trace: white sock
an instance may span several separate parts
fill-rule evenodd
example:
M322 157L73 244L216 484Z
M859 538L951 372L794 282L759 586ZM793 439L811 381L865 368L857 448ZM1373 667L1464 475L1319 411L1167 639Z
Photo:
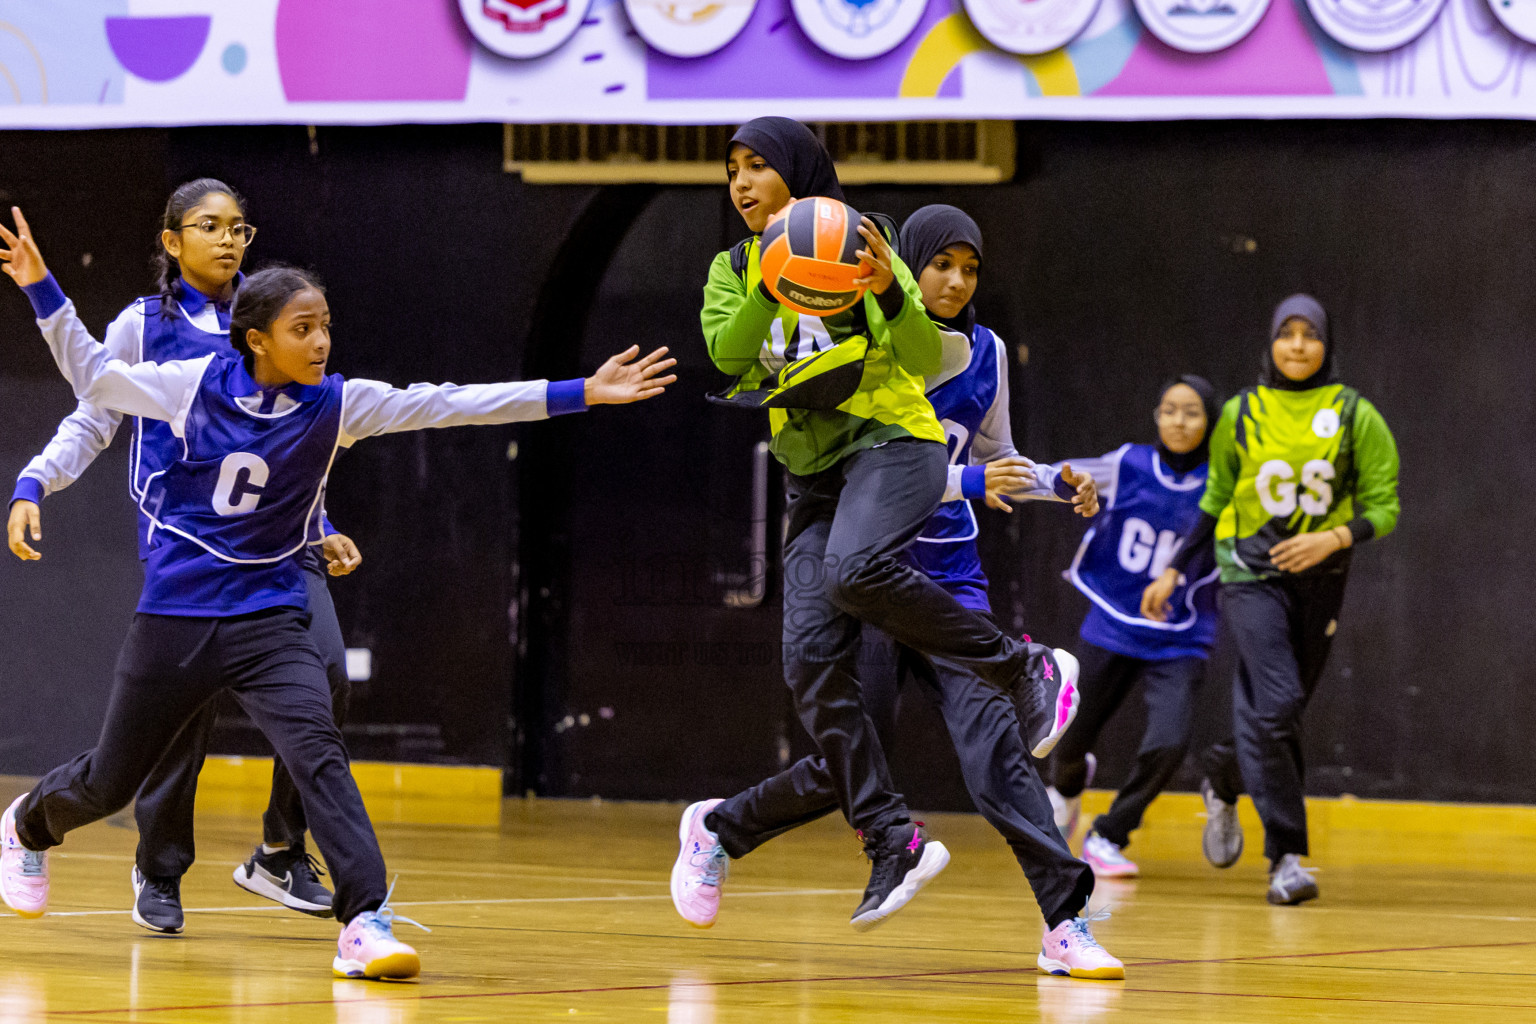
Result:
M264 854L271 856L288 850L290 845L286 844L279 846L274 846L269 844L263 843L262 847Z

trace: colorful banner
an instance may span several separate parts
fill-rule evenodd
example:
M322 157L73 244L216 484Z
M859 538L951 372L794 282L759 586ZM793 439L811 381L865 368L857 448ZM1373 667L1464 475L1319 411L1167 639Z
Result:
M89 127L193 124L471 122L730 123L769 111L812 120L967 118L1172 119L1194 117L1536 117L1536 72L1528 82L1523 73L1536 51L1536 0L933 0L0 0L0 127Z

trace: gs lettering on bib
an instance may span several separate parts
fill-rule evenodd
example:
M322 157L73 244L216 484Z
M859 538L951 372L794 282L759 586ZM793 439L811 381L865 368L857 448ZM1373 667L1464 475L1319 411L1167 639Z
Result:
M1279 542L1302 533L1324 530L1347 523L1354 515L1351 478L1354 472L1353 423L1359 393L1338 384L1296 392L1256 386L1239 395L1234 437L1237 461L1232 499L1220 514L1216 536L1221 557L1245 573L1264 577L1278 573L1268 553Z
M1254 480L1260 505L1274 517L1290 517L1299 508L1308 516L1325 517L1333 504L1334 491L1331 483L1337 475L1333 463L1327 459L1313 459L1304 464L1300 472L1300 491L1296 482L1297 473L1289 463L1276 459L1264 462Z

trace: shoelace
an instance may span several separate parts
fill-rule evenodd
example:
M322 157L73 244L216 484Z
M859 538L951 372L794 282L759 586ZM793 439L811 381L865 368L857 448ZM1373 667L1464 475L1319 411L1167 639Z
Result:
M44 852L30 850L22 847L21 875L25 877L43 877L46 873Z
M1299 883L1316 884L1315 873L1318 869L1305 867L1298 862L1293 862L1276 872L1276 882L1288 891Z
M179 886L177 882L145 877L145 883L154 898L162 902L179 902Z
M293 867L296 875L307 868L308 880L317 881L320 876L327 874L314 854L306 852L301 859L295 861Z
M710 853L704 856L703 867L697 884L701 886L707 885L716 887L720 886L728 870L728 855L721 845L717 844Z
M1111 912L1107 903L1097 911L1086 917L1076 917L1071 920L1069 926L1071 930L1085 946L1104 949L1092 934L1089 926L1093 923L1109 919Z
M389 903L398 880L398 875L391 883L384 901L376 911L374 917L365 922L365 927L375 931L381 931L393 939L393 923L397 921L413 925L430 934L431 929L410 918L396 915Z

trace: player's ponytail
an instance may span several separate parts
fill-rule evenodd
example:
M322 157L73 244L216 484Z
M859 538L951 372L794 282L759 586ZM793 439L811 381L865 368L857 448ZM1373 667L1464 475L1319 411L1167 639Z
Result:
M186 182L173 191L167 202L162 221L162 230L176 231L182 227L185 214L209 195L220 194L228 195L244 214L246 203L244 198L230 186L216 179L205 177ZM157 279L157 288L160 298L160 317L170 317L177 304L174 289L175 282L180 276L180 265L169 255L163 244L158 244L152 263Z
M294 296L306 290L314 290L324 294L324 287L314 275L300 268L275 264L247 276L237 293L230 320L230 340L236 351L240 353L248 371L253 369L253 355L247 343L248 333L251 329L270 334L273 324Z

